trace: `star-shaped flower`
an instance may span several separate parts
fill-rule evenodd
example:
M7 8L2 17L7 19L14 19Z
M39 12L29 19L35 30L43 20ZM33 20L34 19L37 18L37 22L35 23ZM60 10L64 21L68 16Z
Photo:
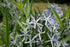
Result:
M34 41L34 39L31 39L31 36L29 36L29 41L24 43L30 43L30 47L32 47L32 43L38 43L40 41Z
M52 32L52 28L51 28L52 26L50 22L51 22L50 20L50 16L46 17L45 15L43 15L44 17L41 20L44 20L45 21L45 26ZM53 22L53 21L52 22Z
M47 42L51 42L52 47L54 46L53 43L53 42L57 42L57 39L54 38L55 34L51 37L50 36L47 32L47 34L50 40L46 41Z
M65 42L61 41L60 44L62 44L63 47L65 47L69 45Z
M46 33L44 32L46 31L42 32L42 29L38 29L39 34L38 32L39 35L39 39L41 42L42 43L41 33L42 34Z
M53 29L52 30L53 33L58 32L58 28L59 30L58 26L56 27L57 26L52 26Z
M22 24L27 25L27 27L32 27L34 26L30 24L32 24L32 22L30 22L30 18L29 17L26 21L26 23L22 22Z
M55 44L54 42L54 47L60 47L61 45L59 41L58 40Z
M41 17L36 20L35 19L31 14L31 19L32 17L31 22L31 24L34 24L34 29L36 29L36 26L44 26L40 23L38 23L41 18Z
M45 32L46 31L42 32L39 31L38 35L37 33L31 40L31 36L29 37L29 41L24 43L30 43L30 47L32 47L32 43L36 43L40 41L34 41L39 35L39 40L42 41L41 38L41 34L44 34Z
M59 27L58 23L50 16L43 15L43 17L42 20L44 20L45 21L45 25L50 31L53 32L54 29L56 28L57 30ZM54 29L53 28L54 27ZM57 27L57 28L56 27Z
M17 36L23 36L22 43L26 38L26 36L31 36L27 33L30 32L26 30L29 28L25 28L24 31L20 31L23 33Z
M20 42L18 38L19 38L18 35L18 34L17 32L15 36L14 37L15 32L14 32L10 34L10 39L11 39L10 43L12 44L9 45L13 46L11 45L17 45L15 46L19 47L19 42Z

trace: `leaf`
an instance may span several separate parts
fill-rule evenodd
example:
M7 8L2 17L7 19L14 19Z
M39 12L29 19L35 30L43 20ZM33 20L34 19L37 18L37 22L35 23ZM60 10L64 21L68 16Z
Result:
M9 26L8 17L9 19L7 8L3 8L3 12L2 10L3 16L3 35L4 43L6 47L9 47Z
M25 22L26 22L26 20L25 16L21 15L23 14L18 14L15 10L8 6L7 7L17 14L19 16L21 16L22 21Z
M24 28L24 27L20 21L11 14L11 15L19 25L23 30Z
M49 4L54 15L57 20L59 25L61 29L63 29L63 25L61 19L58 14L51 5L50 2Z
M32 0L30 4L29 1L30 0L28 0L26 4L26 17L29 18L32 8Z
M14 1L9 1L12 3L21 11L22 11L25 16L24 8L23 10L23 5L20 0L20 3L18 3Z
M62 41L69 41L70 40L70 36L66 36L68 37L62 39Z
M67 17L66 22L67 22L70 17L70 6L69 6L67 11L65 17ZM67 26L68 28L68 23L66 23L66 28Z
M65 18L66 12L64 10L63 15L61 18L61 19Z
M13 32L16 32L17 28L17 23L15 21L15 25L13 29Z
M69 6L65 16L69 19L70 15L70 6Z
M64 33L68 33L66 32L70 31L70 28L64 32Z

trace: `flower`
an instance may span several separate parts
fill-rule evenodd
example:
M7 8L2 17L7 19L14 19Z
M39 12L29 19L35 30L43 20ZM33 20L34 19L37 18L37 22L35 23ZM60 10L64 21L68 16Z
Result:
M60 44L62 44L63 47L69 46L68 45L65 41L61 41Z
M50 40L44 42L51 42L52 47L54 46L53 43L58 41L59 40L55 39L54 35L55 37L55 33L51 38L50 36L47 32L47 34Z
M25 28L24 31L20 31L24 34L17 35L20 37L23 36L22 42L25 40L26 36L31 36L27 33L30 32L26 30L29 28Z
M29 36L29 41L24 43L30 43L30 47L32 47L32 43L38 43L40 41L34 41L34 39L31 39L31 36Z
M12 32L10 35L10 39L11 39L10 43L11 43L9 46L17 45L15 46L19 47L19 42L21 42L21 39L19 39L18 34L17 32L16 35L15 32ZM15 35L14 37L14 33Z
M31 24L34 24L34 27L32 28L36 29L36 26L40 27L38 26L44 26L40 23L37 22L42 18L38 18L36 21L35 19L31 14L32 21L31 19Z
M38 43L40 41L34 41L39 35L39 39L42 43L41 36L41 34L44 34L45 32L46 31L42 32L38 30L39 33L37 34L31 39L31 36L29 36L29 41L24 43L30 43L30 47L32 47L32 43Z
M58 40L55 44L54 42L54 47L60 47L61 45L59 41Z
M33 25L31 25L30 19L29 17L26 21L26 23L22 22L22 24L26 25L28 27L33 27Z

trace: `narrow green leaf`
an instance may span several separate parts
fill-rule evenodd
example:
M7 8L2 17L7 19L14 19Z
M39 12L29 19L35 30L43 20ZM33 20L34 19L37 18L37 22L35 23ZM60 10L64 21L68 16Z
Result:
M30 9L30 5L29 0L28 0L26 4L26 17L28 18L29 17Z
M15 21L15 25L13 29L13 32L16 32L17 27L17 23Z
M20 0L20 3L18 3L14 1L9 1L12 3L21 11L22 11L24 15L25 13L23 7L23 5Z
M26 12L25 10L26 14L26 18L30 18L29 17L31 13L32 7L32 0L30 4L29 1L29 0L26 2Z
M8 6L6 6L18 15L20 16L22 16L18 14L15 10Z
M70 7L69 5L67 12L66 11L66 16L69 20L70 14Z
M8 6L7 7L17 14L19 16L21 16L22 21L25 22L26 21L25 18L26 20L25 16L21 15L23 14L18 14L15 10Z
M8 19L9 17L7 12L7 8L3 8L2 14L3 12L3 35L4 43L6 47L9 47L9 24Z
M62 39L62 41L69 41L70 40L70 36L66 36L68 37Z
M29 15L32 13L32 6L33 2L32 4L33 0L31 0L30 7L29 12L30 10Z
M54 15L58 22L58 24L59 24L61 29L63 29L62 21L59 19L61 19L58 14L51 5L50 2L49 4Z
M66 32L70 31L70 28L64 32L64 33L68 33Z
M67 11L65 15L65 16L67 19L65 21L66 25L65 28L69 27L68 26L68 22L67 22L69 18L70 20L70 6L69 6ZM67 32L67 31L66 30L66 32Z
M62 15L61 19L65 18L66 12L65 10L63 13L63 17Z
M11 14L12 18L16 19L15 20L19 25L23 30L24 28L24 27L18 19L16 18Z

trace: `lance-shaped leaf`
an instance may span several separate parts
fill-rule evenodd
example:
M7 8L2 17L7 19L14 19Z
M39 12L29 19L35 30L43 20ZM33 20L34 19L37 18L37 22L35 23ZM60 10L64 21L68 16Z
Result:
M21 11L23 12L24 15L25 13L23 8L23 4L22 4L20 0L20 2L10 1L12 3Z
M65 16L67 19L65 21L66 23L70 17L70 6L69 6L67 11L65 15ZM68 27L68 23L67 22L65 28L66 27L67 28Z
M19 16L21 16L22 21L25 22L26 22L26 16L25 18L22 14L18 14L15 10L8 6L7 7L17 14Z
M69 29L68 29L63 33L66 33L70 31L70 27Z
M32 8L32 0L30 4L29 1L30 0L28 0L26 4L26 17L29 18Z
M69 6L65 16L67 18L66 21L66 23L70 17L70 6ZM68 23L67 22L65 28L66 27L68 27Z
M8 8L3 8L3 12L2 10L3 16L3 37L5 46L8 47L9 45L9 27L8 24L9 26L8 18L9 16L7 12L8 12L7 9Z
M15 20L23 30L24 28L24 27L20 21L11 14L12 18L16 19Z
M67 12L66 11L66 16L69 20L70 14L70 7L69 5Z
M64 38L63 37L62 41L69 41L70 40L70 36L68 36Z
M58 22L58 24L59 24L61 29L63 29L63 27L61 19L58 14L51 5L50 2L49 4L54 15Z

